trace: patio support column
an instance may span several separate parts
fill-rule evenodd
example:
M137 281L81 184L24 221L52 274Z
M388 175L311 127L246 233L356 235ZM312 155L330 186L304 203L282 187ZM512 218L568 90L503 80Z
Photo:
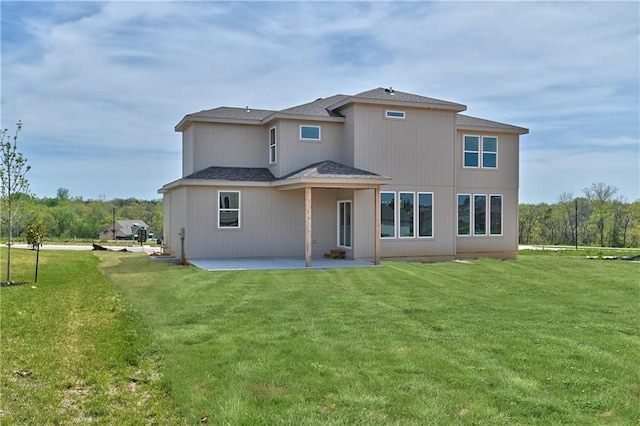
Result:
M380 263L380 247L381 215L379 202L380 198L380 187L376 187L374 190L374 229L375 233L374 238L374 263L379 266Z
M312 240L312 209L311 205L312 201L312 188L309 186L305 186L305 261L306 267L311 267Z

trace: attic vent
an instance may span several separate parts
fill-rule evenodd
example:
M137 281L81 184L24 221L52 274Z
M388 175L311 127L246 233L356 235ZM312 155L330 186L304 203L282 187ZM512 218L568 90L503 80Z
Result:
M390 95L394 95L395 93L393 88L391 87L385 89L385 92L389 93Z
M246 106L245 111L247 113L251 112L251 111L248 106Z

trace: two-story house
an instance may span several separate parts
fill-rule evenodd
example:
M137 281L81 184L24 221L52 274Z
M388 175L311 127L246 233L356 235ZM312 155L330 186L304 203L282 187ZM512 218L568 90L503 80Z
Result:
M279 111L222 107L186 115L175 128L182 136L182 178L163 186L165 242L174 254L196 259L259 257L305 257L307 265L336 247L343 249L347 257L378 262L382 259L437 260L483 257L514 258L517 253L518 236L519 136L528 133L528 129L459 114L467 109L465 105L382 88L378 88L355 95L337 95Z

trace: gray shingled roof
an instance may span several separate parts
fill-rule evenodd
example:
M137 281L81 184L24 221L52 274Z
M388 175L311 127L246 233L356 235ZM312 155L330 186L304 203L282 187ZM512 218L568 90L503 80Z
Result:
M212 166L194 173L183 178L186 179L221 180L236 181L269 182L275 180L275 178L268 168L236 167L222 167Z
M348 166L329 160L312 164L289 174L278 179L275 178L268 168L234 167L220 167L212 166L194 173L183 178L184 179L213 180L244 181L247 182L262 182L283 181L298 178L308 178L373 179L384 178L383 176L364 170Z
M297 106L285 109L279 112L291 114L310 116L339 117L343 117L342 115L336 112L329 110L329 107L349 97L348 95L337 94L328 98L320 98L312 102Z
M249 120L262 120L270 115L274 113L274 111L268 110L239 108L231 107L219 107L209 110L205 110L187 115L186 117L193 118L209 118L226 119Z
M465 115L461 114L457 114L456 119L456 124L460 126L465 126L482 128L499 129L506 131L521 133L528 133L528 129L520 127L498 122Z
M465 105L433 98L402 92L389 88L383 88L379 88L367 91L354 95L353 98L388 101L402 102L406 102L420 104L440 105L441 106L466 109Z
M277 180L284 180L303 177L324 178L357 178L361 179L374 178L382 178L383 176L364 170L352 167L329 160L321 162L315 163L293 172Z

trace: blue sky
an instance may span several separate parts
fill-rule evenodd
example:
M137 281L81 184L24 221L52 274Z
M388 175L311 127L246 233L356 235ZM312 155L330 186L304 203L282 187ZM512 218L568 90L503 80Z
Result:
M520 202L555 202L561 193L582 194L582 189L598 181L616 186L628 201L640 199L640 40L640 5L636 2L160 2L19 2L1 1L1 124L12 131L18 118L25 124L18 144L32 168L27 176L37 197L55 196L57 188L67 188L72 196L157 199L157 188L181 176L180 134L172 129L185 114L219 106L282 109L336 94L354 94L380 86L465 104L470 115L530 128L530 134L521 138Z

